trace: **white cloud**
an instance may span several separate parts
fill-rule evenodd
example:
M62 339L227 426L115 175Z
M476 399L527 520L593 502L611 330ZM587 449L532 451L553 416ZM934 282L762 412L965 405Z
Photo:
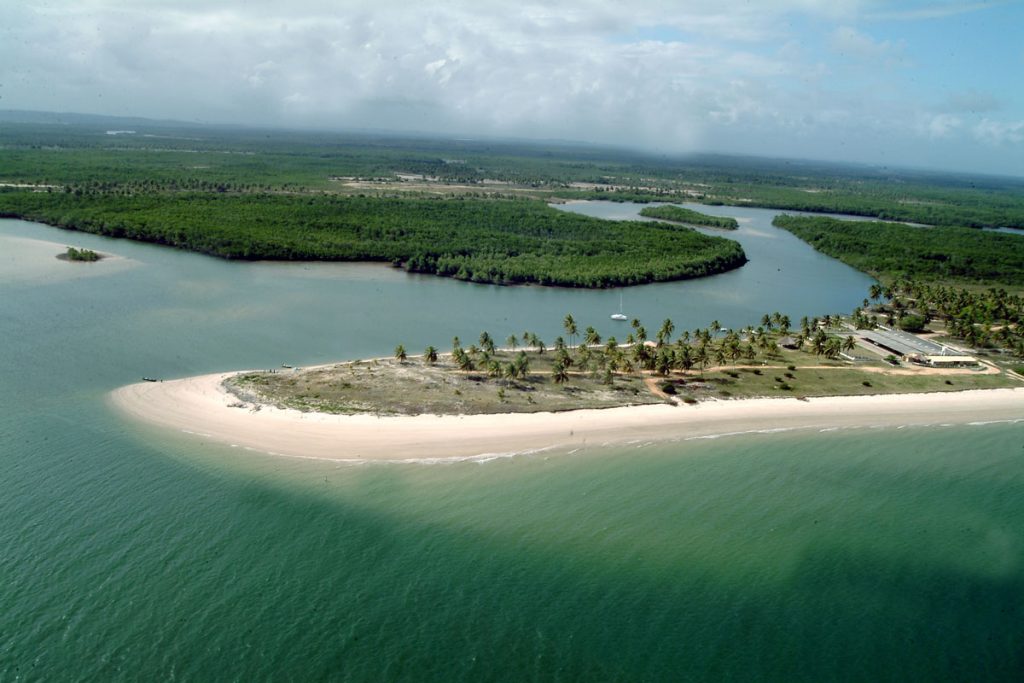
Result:
M941 139L949 137L963 126L963 122L961 118L950 114L938 114L926 118L919 128L922 133L933 139Z
M998 147L1010 144L1019 144L1024 142L1024 120L1009 122L996 121L986 118L975 125L972 132L978 140L986 144Z
M971 114L991 112L1002 108L1002 102L992 94L971 88L966 90L950 93L943 104L944 109L951 112L969 113Z
M836 140L1011 140L1020 129L976 119L996 106L984 93L962 89L931 110L902 88L895 71L877 65L906 64L902 42L876 39L859 29L867 15L890 6L880 0L774 0L770 4L737 0L597 0L554 4L533 0L512 4L490 0L414 4L395 0L293 0L286 4L264 0L152 0L130 4L119 0L50 0L48 4L0 2L0 106L297 126L389 128L456 134L491 134L566 138L644 146L664 151L717 148L798 155L826 156L838 150ZM839 60L797 30L808 23L820 27ZM856 82L865 74L872 76L869 84Z
M904 48L903 44L895 44L889 41L877 41L849 26L841 26L831 33L831 48L839 54L861 60L875 62L893 62L901 57Z

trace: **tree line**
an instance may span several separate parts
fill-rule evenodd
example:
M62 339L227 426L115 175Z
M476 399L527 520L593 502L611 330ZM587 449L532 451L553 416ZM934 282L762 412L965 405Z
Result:
M38 221L69 229L168 245L230 259L384 261L412 272L436 274L474 282L507 284L524 283L558 286L600 288L701 277L739 267L748 260L737 241L706 236L684 226L640 221L609 221L556 210L538 201L483 199L425 199L324 195L198 193L122 195L116 193L0 192L0 215Z
M1024 285L1024 235L1013 235L967 228L917 227L896 223L841 220L827 217L778 215L772 223L792 233L818 250L864 272L887 280L903 277L934 281L1015 285Z

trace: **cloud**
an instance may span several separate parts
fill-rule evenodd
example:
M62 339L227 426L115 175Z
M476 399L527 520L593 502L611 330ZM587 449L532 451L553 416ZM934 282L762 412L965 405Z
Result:
M950 93L943 104L943 108L947 111L972 114L993 112L1001 108L1004 104L991 93L980 91L973 89Z
M417 4L392 0L293 0L286 4L264 0L148 0L143 4L112 0L50 0L44 3L0 2L0 106L300 127L397 129L448 134L564 138L644 147L667 152L707 149L817 156L848 155L856 141L936 141L1013 139L1014 126L977 120L1000 105L994 96L948 81L949 96L934 90L924 97L904 87L913 70L877 67L909 64L900 40L877 40L860 26L891 5L880 0L686 0L600 0L564 2L469 0ZM910 2L911 9L951 12L963 3ZM811 27L826 37L826 46L810 36Z
M941 139L949 137L963 126L963 122L961 118L950 114L938 114L926 118L926 119L919 128L920 132L932 139Z
M893 10L891 3L876 3L883 9L873 10L865 14L865 18L876 21L882 20L911 21L937 19L980 11L1007 4L1007 0L996 0L985 2L963 2L963 0L941 0L937 2L926 2L918 7L901 7Z
M1008 122L995 121L985 118L973 127L973 133L976 139L988 145L999 147L1012 144L1019 144L1024 142L1024 120Z
M843 26L834 30L830 37L830 44L832 49L839 54L868 62L894 62L901 58L904 48L903 44L895 44L889 41L877 41L849 26Z

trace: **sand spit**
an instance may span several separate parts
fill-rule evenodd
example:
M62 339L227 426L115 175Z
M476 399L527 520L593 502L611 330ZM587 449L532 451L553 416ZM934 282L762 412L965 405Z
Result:
M790 430L827 430L855 427L962 424L1024 420L1024 388L939 393L790 399L750 399L706 402L695 405L653 405L553 413L421 416L327 415L243 403L221 385L232 373L221 373L161 382L144 382L123 387L111 393L112 404L129 417L160 426L193 433L212 440L285 456L339 460L439 460L534 451L548 448L573 449L591 445L713 437L722 435Z

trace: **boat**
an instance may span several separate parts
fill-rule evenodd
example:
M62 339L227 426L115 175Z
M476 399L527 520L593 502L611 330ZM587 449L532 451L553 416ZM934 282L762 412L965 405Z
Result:
M145 376L141 379L146 382L161 382L162 380L155 378Z
M622 296L620 293L620 311L617 313L611 314L611 319L618 321L626 321L628 318L622 311L623 306L622 301Z

